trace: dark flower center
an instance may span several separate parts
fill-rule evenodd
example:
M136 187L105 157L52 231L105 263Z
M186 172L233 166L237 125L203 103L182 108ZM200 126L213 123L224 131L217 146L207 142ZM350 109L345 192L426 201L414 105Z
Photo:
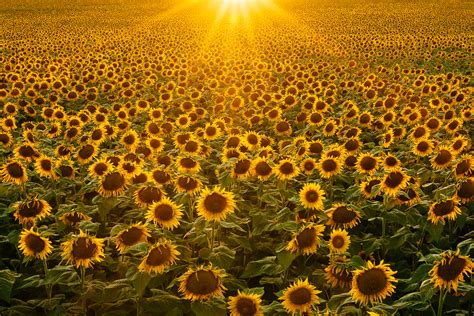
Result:
M41 213L43 209L43 205L41 202L37 201L29 201L31 202L22 203L20 206L19 210L19 214L23 217L34 217Z
M437 203L434 205L433 209L433 213L437 216L444 216L454 211L454 208L455 204L452 200L448 200L448 201Z
M369 171L375 169L377 161L372 157L363 157L361 160L360 164L361 168L367 171Z
M289 175L289 174L293 173L294 169L293 164L289 162L284 162L279 168L281 173L285 175Z
M107 164L103 163L100 163L96 165L94 169L95 173L100 176L104 175L108 168Z
M193 273L188 277L186 287L187 291L193 294L202 295L207 295L212 293L217 290L219 285L219 281L217 277L210 271L200 270Z
M311 291L305 287L301 287L294 290L289 294L289 298L292 304L298 305L302 305L307 304L311 302Z
M257 312L257 308L255 304L251 299L244 297L240 298L239 298L236 304L236 308L238 312L241 316L251 316L256 314Z
M121 189L125 184L125 179L123 175L118 172L114 172L105 176L105 177L102 181L102 185L105 190L110 191L115 191Z
M456 256L449 260L444 263L439 265L437 274L442 280L447 281L452 281L456 279L463 271L466 265L466 260L462 258Z
M261 176L266 176L270 174L272 170L271 168L266 162L262 161L258 163L257 162L256 169L256 173Z
M157 206L156 206L154 210L154 213L155 217L159 219L164 221L168 221L172 219L174 214L173 208L170 205L166 204L161 204Z
M450 162L452 158L452 154L447 150L444 149L440 151L437 156L436 156L434 161L439 165L444 165Z
M470 179L465 182L463 182L457 192L458 196L463 199L471 199L474 195L474 181Z
M327 159L323 161L322 165L321 165L323 170L326 172L332 172L336 170L337 168L337 163L332 159Z
M7 169L8 174L13 178L20 178L24 176L24 171L22 167L19 163L15 162L8 164L6 169Z
M154 187L144 187L146 188L141 188L138 192L138 197L141 202L148 204L152 204L161 200L162 196L161 192L158 188Z
M308 202L313 203L317 202L319 199L319 195L317 191L313 190L310 190L306 192L305 197Z
M139 242L142 238L144 234L142 230L143 229L141 229L137 227L131 227L131 228L126 231L125 231L120 235L120 239L125 245L130 246L134 245Z
M27 247L35 253L40 253L44 249L46 245L45 243L40 236L35 235L30 233L25 238L25 243Z
M98 250L98 249L97 245L88 238L86 237L79 237L74 243L73 242L72 251L74 258L79 259L89 259L93 258Z
M349 223L356 218L357 214L353 211L344 206L339 206L333 211L332 216L333 221L337 223L342 224Z
M300 248L305 248L313 246L316 240L316 233L314 229L315 228L306 228L301 232L297 235L296 240L299 247Z
M243 174L247 173L250 168L251 164L250 160L246 159L245 159L237 162L234 169L235 173L241 175L239 174Z
M151 250L147 257L146 262L148 265L155 266L159 266L165 264L170 260L171 256L171 252L169 248L167 246L163 245L159 245Z
M381 293L386 287L388 283L387 277L384 271L378 268L373 268L366 271L359 275L357 279L357 285L360 291L364 295L376 295Z
M208 211L215 214L220 213L224 211L227 205L227 199L219 193L213 192L213 193L206 197L204 201L204 205L207 211Z
M191 191L197 188L198 184L198 183L195 179L188 177L180 177L177 182L180 187L187 191Z
M403 182L404 176L401 172L395 171L389 174L385 180L385 184L390 188L397 188Z
M332 245L337 249L338 249L344 246L345 242L344 238L342 236L338 235L336 235L332 240Z

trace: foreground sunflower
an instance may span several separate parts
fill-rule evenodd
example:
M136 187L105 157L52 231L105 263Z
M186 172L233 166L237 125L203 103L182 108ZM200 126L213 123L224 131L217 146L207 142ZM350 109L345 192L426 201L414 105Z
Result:
M139 224L134 224L118 233L115 240L116 242L116 247L120 253L124 253L128 248L133 246L139 243L148 241L146 240L150 235L147 228L146 224L137 223Z
M223 273L221 270L215 269L211 266L207 267L201 266L195 269L191 268L179 278L180 283L179 287L179 291L183 294L186 299L194 301L197 300L206 300L215 297L222 296L224 291L226 290L222 282Z
M16 220L21 224L33 224L36 220L40 220L50 215L52 209L48 202L42 199L33 198L25 201L16 202L14 207L15 211L13 215Z
M279 299L283 301L282 303L287 312L294 314L297 313L310 313L314 305L320 302L318 295L321 291L317 290L313 285L309 283L307 279L305 280L299 280L295 282L289 287L285 290L283 294Z
M125 175L120 172L116 171L112 171L107 173L101 177L100 182L100 186L98 191L102 196L106 197L117 196L121 195L124 191L127 185L127 181Z
M208 221L215 221L219 222L227 217L228 214L233 212L235 207L235 202L233 193L218 187L212 189L206 188L201 192L201 195L197 202L197 211L199 215L204 217Z
M299 172L299 167L295 164L293 160L289 159L283 159L279 161L278 165L275 166L273 171L279 180L288 180L293 178L297 176Z
M393 283L397 282L396 278L392 276L397 272L390 269L389 264L384 264L382 260L378 266L369 261L367 262L367 266L364 268L355 270L353 273L352 287L351 288L350 293L354 301L365 305L372 303L379 302L394 293L395 289Z
M86 268L92 267L93 263L102 261L104 257L104 240L102 239L91 236L81 230L79 235L72 238L66 241L61 244L62 254L63 259L70 263L70 262L76 267L84 266Z
M47 238L43 237L32 229L25 229L20 233L19 248L22 252L25 257L31 257L43 260L52 252L51 242Z
M386 174L381 184L382 189L387 196L395 197L399 191L405 188L408 184L409 176L405 172L400 169L396 169Z
M170 266L174 264L177 258L180 254L180 252L176 250L176 246L169 241L163 241L155 244L148 252L138 267L139 270L144 272L161 274L166 269Z
M231 316L262 316L264 315L261 308L261 295L253 294L241 293L239 289L238 295L229 297L228 304Z
M335 229L331 232L330 237L329 244L329 248L332 253L336 253L340 254L346 252L349 247L350 243L350 237L347 231L339 229Z
M146 218L154 223L159 225L165 229L172 229L179 226L179 221L182 216L182 209L180 205L178 205L167 197L163 197L160 201L156 202L149 207L147 213Z
M320 160L320 161L317 166L317 168L320 173L322 177L327 179L331 177L340 173L342 168L342 164L338 158L328 157L325 158Z
M345 258L341 258L333 261L324 269L325 275L326 280L330 283L331 287L336 288L336 287L345 288L350 288L352 281L353 276L352 275L352 271L342 265L347 261Z
M293 253L300 252L306 255L316 252L316 251L319 246L320 242L320 238L325 228L323 225L309 224L303 227L298 233L294 235L293 239L287 245L286 249Z
M461 212L460 208L458 207L456 199L447 199L447 200L434 203L431 205L428 214L428 218L433 224L437 224L440 221L444 223L445 220L454 220Z
M474 264L468 256L461 256L458 248L455 254L451 250L442 254L442 259L438 261L435 261L434 266L430 272L431 280L436 288L447 289L450 293L452 289L457 293L458 283L464 281L464 274L472 274L472 269L474 268Z
M322 210L324 207L323 203L324 197L325 192L321 188L319 184L311 183L307 183L302 188L299 193L300 202L305 208L318 210Z

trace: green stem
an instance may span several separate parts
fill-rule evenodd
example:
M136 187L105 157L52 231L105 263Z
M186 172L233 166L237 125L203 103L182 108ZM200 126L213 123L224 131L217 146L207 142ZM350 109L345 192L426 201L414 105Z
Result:
M52 285L48 284L45 285L45 286L48 299L51 299L52 295ZM45 258L43 261L43 264L45 276L45 279L48 271L47 262L47 261Z
M82 311L85 316L86 314L86 305L85 286L85 268L82 264L80 268L81 280L82 303Z
M191 196L188 195L188 218L191 224L192 223L194 222L193 202Z
M437 316L442 316L443 306L444 302L444 298L445 294L441 288L439 295L439 299L438 306Z
M212 253L214 245L215 231L215 222L212 222L211 239L211 244L210 249L211 253Z
M333 195L334 197L333 190L333 186L334 178L332 175L329 179L329 185L328 189L329 193L329 199L332 203L333 199Z

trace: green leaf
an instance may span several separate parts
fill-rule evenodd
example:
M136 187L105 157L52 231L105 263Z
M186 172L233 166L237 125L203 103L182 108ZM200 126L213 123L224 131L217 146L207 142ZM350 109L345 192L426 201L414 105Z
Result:
M430 236L435 242L439 241L440 238L444 229L444 225L440 223L436 224L437 225L430 223L427 226L427 230Z
M265 275L275 275L279 274L284 271L280 265L276 264L276 256L270 256L259 260L250 262L247 265L241 277L244 278L251 278L256 276Z
M282 251L277 253L277 257L279 265L283 267L283 268L285 272L291 265L294 259L296 259L297 255L298 254L293 254L285 250Z
M213 265L226 269L226 270L232 267L233 263L234 263L236 251L228 248L229 247L224 246L221 246L214 248L212 253L210 256L210 261L211 261Z
M138 296L142 296L147 286L151 279L151 276L147 273L141 272L137 272L132 280L133 287L134 287L136 291Z
M80 279L77 273L72 266L57 266L48 270L45 276L44 284L49 284L54 285L59 284L72 286L80 283Z
M10 270L1 270L0 273L0 299L8 303L10 303L12 289L16 279L17 278L21 276L21 274L16 273Z
M329 309L333 312L339 312L342 306L344 306L344 305L352 302L352 298L350 294L348 293L344 293L340 294L334 295L329 299L328 304Z
M364 261L360 256L354 255L356 256L352 256L351 259L350 266L357 268L365 266L365 262Z
M107 216L113 208L115 208L119 203L120 205L120 200L114 197L104 199L99 203L98 208L98 213L101 220L101 221L105 221Z

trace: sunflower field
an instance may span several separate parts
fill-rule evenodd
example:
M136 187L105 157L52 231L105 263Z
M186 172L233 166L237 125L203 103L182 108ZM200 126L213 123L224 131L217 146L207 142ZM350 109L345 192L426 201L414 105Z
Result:
M1 0L0 13L0 315L232 315L473 315L474 300L473 265L474 237L474 100L473 96L474 4L472 0L133 0Z

